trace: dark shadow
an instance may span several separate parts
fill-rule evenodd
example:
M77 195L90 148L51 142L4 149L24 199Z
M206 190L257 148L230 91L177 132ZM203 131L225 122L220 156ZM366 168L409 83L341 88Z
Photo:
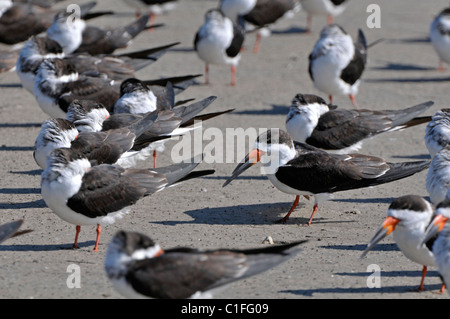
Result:
M412 38L394 39L386 39L386 42L389 43L397 43L416 44L427 44L431 42L431 41L428 35L423 37Z
M226 206L220 207L197 209L184 212L193 219L189 221L174 221L172 220L152 222L156 224L160 224L168 226L175 226L181 224L196 224L219 225L270 225L279 223L282 218L287 214L295 198L294 196L292 202L258 204ZM312 212L312 208L305 209L305 202L300 202L299 206L296 208L285 225L291 225L306 226L309 221ZM320 216L320 210L312 222L312 227L318 225L346 223L347 224L353 222L348 220L329 220Z
M37 127L41 127L42 123L0 123L0 128L22 128Z
M232 183L235 181L240 180L268 180L268 177L264 175L261 175L257 176L238 176ZM201 177L205 179L220 180L227 180L231 175L229 176L207 176Z
M21 88L23 87L22 84L18 83L7 83L5 84L0 84L0 88Z
M400 286L383 286L379 288L360 287L358 288L342 288L338 287L330 288L305 289L291 290L283 290L278 292L283 293L288 293L292 294L305 296L312 297L316 294L327 294L331 293L340 294L354 294L356 295L366 293L376 293L374 294L387 293L394 294L415 292L420 293L418 290L418 286L408 286L402 285ZM437 284L432 285L425 285L425 289L428 291L438 291L441 289L441 285ZM364 275L367 277L367 273ZM420 275L418 279L419 281Z
M234 111L233 114L257 115L287 115L290 106L282 105L271 104L272 109L256 110L254 110Z
M41 189L39 188L1 188L0 190L0 194L39 194L41 193Z
M282 30L271 30L271 33L275 35L284 35L299 34L303 34L308 32L308 29L303 27L295 26L291 26L287 28Z
M12 171L9 173L16 174L20 174L33 176L37 176L42 174L43 170L41 169L34 169L36 170L22 171Z
M418 77L420 78L390 78L368 79L363 79L363 81L370 83L375 83L384 82L389 83L393 82L402 83L433 83L446 82L450 81L450 77L432 77L428 78L422 77Z
M4 146L0 146L0 151L34 151L34 147L32 146L8 146L2 145Z
M175 52L175 53L179 52L183 53L188 52L195 52L194 47L179 47L177 48L171 48L167 50L170 52Z
M422 66L411 64L398 63L394 63L388 62L385 66L375 67L373 67L369 68L373 70L388 71L436 71L437 69L436 67Z
M390 156L393 158L406 159L423 160L427 160L431 159L431 158L430 154L420 154L416 155L396 155Z
M383 198L356 198L336 199L331 199L330 201L336 202L353 203L373 203L390 204L397 197L387 197Z
M219 225L270 225L279 221L289 210L293 202L286 202L284 203L254 204L248 205L241 205L207 208L192 210L184 212L193 219L189 221L165 221L151 222L156 224L160 224L168 226L175 226L181 224L196 224ZM305 224L309 221L309 217L296 217L292 216L286 224ZM301 203L293 214L302 214L296 210L301 210L302 205ZM322 218L316 218L313 223L319 222Z
M367 244L357 244L355 245L338 245L320 246L321 248L328 249L340 250L351 251L358 251L362 252L367 248ZM371 252L379 251L386 252L390 252L394 251L398 252L400 251L396 243L380 243L371 249Z
M38 251L53 251L70 250L75 249L72 247L73 243L68 244L58 244L38 245L34 245L30 244L24 245L0 245L0 251L15 251L19 252L19 251L23 252ZM93 246L95 245L95 241L88 241L84 242L79 242L78 244L79 248L83 248Z
M0 201L0 209L20 209L39 208L43 208L48 207L43 199L33 201L20 203L1 203Z

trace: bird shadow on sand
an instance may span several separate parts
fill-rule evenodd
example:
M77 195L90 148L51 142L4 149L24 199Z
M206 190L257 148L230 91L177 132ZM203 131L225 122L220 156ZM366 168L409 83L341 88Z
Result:
M1 146L0 147L0 151L34 151L34 147L32 146L9 146L3 145Z
M66 244L55 244L35 245L31 244L19 245L0 245L0 251L30 252L43 251L52 251L73 250L77 250L73 248L73 243ZM95 247L95 241L91 241L81 242L78 243L79 249L90 247Z
M41 127L42 123L0 123L0 128L24 128L37 127Z
M272 109L266 109L250 110L238 111L234 111L233 114L252 115L287 115L287 114L289 110L289 106L283 105L270 104L271 108Z
M284 202L280 203L272 203L240 205L216 207L209 207L187 211L183 213L193 218L189 221L169 221L171 220L151 222L155 224L160 224L168 226L174 226L182 224L228 225L272 225L276 224L297 226L306 226L309 221L312 210L312 206L301 202L291 215L289 219L285 224L281 224L280 221L287 213L292 206L292 202ZM335 223L349 223L353 221L346 220L328 219L320 216L320 211L318 215L314 218L313 225Z
M304 27L302 27L291 25L293 26L287 27L289 28L281 29L271 30L271 34L276 35L283 35L300 34L304 34L308 33L308 29Z
M418 286L411 285L407 285L389 286L383 285L379 288L360 287L358 288L353 287L349 288L337 287L324 288L308 289L286 290L278 291L281 293L291 294L312 297L316 294L331 294L329 293L356 295L363 294L378 294L382 293L387 294L412 293L420 293L418 290ZM412 271L410 272L399 272L398 277L417 277L418 283L421 276L421 271ZM441 284L430 284L425 286L426 291L437 292L441 289ZM360 277L361 275L363 280L368 277L371 273L360 273ZM389 277L389 273L383 272L382 275L384 277ZM413 273L410 275L407 273Z
M391 78L366 79L363 79L364 82L371 83L377 83L384 82L389 83L393 82L400 83L420 83L418 84L433 83L448 82L450 81L450 77L448 76L444 76L446 77L419 77Z
M3 84L0 84L0 88L23 88L22 84L18 83L7 83Z
M0 201L0 209L20 209L39 208L43 208L47 207L44 200L42 198L34 201L16 203L12 202L5 203ZM13 195L39 194L41 193L41 188L0 188L0 194Z
M436 71L436 66L424 66L412 64L402 63L385 62L387 63L383 66L373 67L369 68L372 70L381 71Z

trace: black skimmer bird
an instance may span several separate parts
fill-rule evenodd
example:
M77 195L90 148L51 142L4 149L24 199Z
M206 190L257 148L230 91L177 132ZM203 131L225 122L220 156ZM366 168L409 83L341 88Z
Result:
M195 36L194 43L194 48L199 58L205 62L205 84L209 84L209 68L210 64L219 65L231 65L231 86L236 85L236 69L239 63L241 56L240 52L245 38L245 32L241 27L234 23L218 9L211 9L206 12L204 24L199 29Z
M119 293L128 298L160 298L169 299L202 298L212 298L214 290L238 280L253 276L268 270L294 257L300 250L299 246L307 241L302 241L293 243L253 249L241 250L230 249L202 250L191 248L173 248L164 250L148 236L135 232L119 231L112 239L108 247L105 262L105 269L107 275Z
M446 8L440 12L438 16L433 20L430 26L430 39L434 49L439 57L439 65L438 69L443 72L444 68L443 63L450 63L450 8Z
M117 55L100 55L94 56L84 53L74 54L68 55L64 54L62 47L55 41L47 37L32 36L20 51L20 55L18 59L16 58L17 64L16 71L24 87L32 93L36 74L39 67L45 59L58 58L72 63L79 74L88 74L104 76L113 80L126 80L124 79L135 77L135 72L150 65L160 57L171 47L179 43L174 43L144 50Z
M348 190L379 185L405 178L421 171L429 167L431 161L422 161L398 163L390 163L381 158L358 154L348 154L344 155L332 154L303 143L294 143L288 133L279 129L271 129L260 135L255 142L254 148L234 170L231 177L225 182L223 186L227 185L247 169L258 162L262 161L264 173L276 188L285 193L296 195L295 201L287 215L280 221L284 223L299 203L300 195L314 196L315 200L314 209L308 224L310 226L320 203L330 198L333 193Z
M78 151L88 158L92 165L107 164L116 164L126 168L132 167L138 161L134 157L139 156L139 150L151 143L153 143L165 137L158 134L161 130L160 127L170 125L174 126L181 122L181 118L174 117L174 113L165 112L164 114L158 115L149 114L135 121L128 126L103 131L89 132L91 131L79 132L74 124L68 120L59 118L46 120L41 126L41 130L36 139L34 149L33 155L37 164L44 170L47 166L47 160L51 152L57 148L70 148ZM72 104L81 104L93 103L90 101L76 101ZM141 135L146 133L145 138Z
M364 140L378 135L382 133L399 130L428 122L432 119L428 116L422 117L416 117L432 106L434 102L430 101L423 103L401 110L394 110L374 111L365 109L357 110L338 109L336 105L328 104L320 96L305 94L297 94L293 100L286 119L286 127L287 131L294 141L308 144L325 150L329 152L344 154L352 153L360 149Z
M432 249L439 274L443 280L446 287L450 287L450 222L449 224L450 216L450 197L448 197L437 206L435 216L433 220L428 227L422 245L426 245L430 241L434 241Z
M422 197L415 195L407 195L395 199L390 205L387 214L388 216L371 240L361 257L362 258L374 247L382 240L390 234L393 233L394 240L404 255L410 260L423 266L422 275L422 279L419 288L420 291L425 291L424 282L428 267L434 267L436 266L432 249L432 241L427 245L421 245L425 237L425 232L432 219L434 214L434 210L431 204Z
M450 142L450 109L442 109L434 114L431 120L428 124L425 131L425 144L431 156L433 157L443 148L447 146Z
M315 15L327 15L327 24L332 24L335 16L342 14L345 10L349 0L301 0L301 5L302 9L306 11L308 15L307 18L307 29L309 33L312 28L312 17Z
M14 3L13 6L8 8L0 17L0 42L7 44L16 44L28 40L28 38L46 31L53 23L55 15L61 14L65 14L65 10L62 11L53 9L42 8L31 3L24 4L22 3ZM88 13L96 4L95 1L80 5L80 16L87 20L107 14L111 14L111 12L106 12Z
M130 207L140 199L174 185L178 182L206 175L213 174L211 170L192 172L192 170L200 164L201 159L192 159L191 163L182 163L159 169L125 169L119 166L105 164L92 166L88 159L79 152L66 148L55 149L50 155L47 167L42 174L41 183L41 194L48 207L57 215L66 222L76 225L76 234L73 247L78 248L78 237L81 225L97 225L97 237L94 251L98 251L101 229L101 225L111 224L129 212Z
M360 80L366 65L367 57L367 46L365 37L361 29L359 31L357 43L353 42L352 38L343 28L335 24L326 26L321 32L321 35L309 57L309 74L316 88L329 95L330 103L333 103L333 95L348 95L350 98L354 107L358 107L354 96L357 94Z
M184 105L166 109L161 108L145 113L116 113L110 114L103 106L96 103L73 103L68 107L67 119L73 123L79 131L95 132L96 131L106 131L132 125L137 121L144 117L153 115L156 117L154 125L138 137L133 148L134 151L140 151L139 156L132 157L132 159L139 160L144 160L152 154L154 159L154 167L156 167L156 162L157 152L163 152L165 137L178 136L185 134L196 128L191 126L197 121L204 121L233 111L233 109L222 111L203 114L198 114L211 104L216 98L214 95L207 98L189 105ZM161 140L153 142L149 144L148 141L156 140L160 137Z
M102 77L94 76L85 73L80 75L76 69L74 64L69 61L61 59L46 59L41 64L36 74L33 92L36 99L42 110L53 118L65 118L69 105L75 100L92 100L105 106L110 111L114 105L120 98L120 88L123 81L117 81ZM189 75L185 76L143 81L149 85L160 85L164 86L169 82L174 82L178 86L182 87L186 84L188 86L192 84L194 79L199 75Z
M261 29L265 28L276 22L283 17L289 12L294 12L299 5L297 0L220 0L220 10L235 23L241 26L246 31L246 27L245 23L247 22L254 26L258 30L253 52L255 53L259 52L262 35Z
M426 188L429 194L431 202L435 205L437 205L445 199L449 188L450 182L450 147L446 146L436 153L431 162L431 164L427 174L426 181Z
M140 34L144 30L148 29L147 23L149 19L149 15L144 15L135 21L125 26L118 27L113 29L106 29L94 26L87 25L84 19L76 19L71 23L67 23L67 12L60 12L55 18L53 23L47 30L47 36L61 45L66 54L75 53L88 53L92 55L105 54L112 54L116 49L128 47L134 38Z

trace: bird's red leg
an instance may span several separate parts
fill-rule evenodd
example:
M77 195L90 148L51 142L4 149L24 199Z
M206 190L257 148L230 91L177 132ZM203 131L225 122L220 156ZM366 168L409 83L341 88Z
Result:
M97 252L98 250L99 241L101 233L101 227L98 223L97 225L97 234L95 246L93 251Z
M443 284L439 292L439 294L443 294L445 292L446 286L447 285Z
M236 82L236 66L232 65L234 66L231 66L231 86L235 86Z
M333 102L333 96L331 95L329 95L329 100L331 105Z
M209 85L209 64L206 63L205 66L205 84L208 85Z
M424 285L424 281L427 273L427 266L423 266L422 275L422 277L421 282L419 287L419 291L425 291Z
M327 18L327 23L329 24L333 24L333 22L334 20L332 15L328 15Z
M441 71L445 71L445 68L443 63L441 59L439 62L438 71L443 72Z
M253 53L258 53L260 48L261 39L262 37L260 33L258 32L256 36L256 39L253 50Z
M151 12L150 15L149 21L149 25L153 25L156 19L156 15L155 14ZM150 28L146 31L151 32L152 32L154 28L152 28L154 27Z
M282 223L286 223L288 220L291 214L298 205L299 203L300 196L296 196L295 200L290 210L285 217L284 217L279 221Z
M312 27L312 16L313 15L309 14L307 16L307 31L306 31L308 34L311 33Z
M157 166L157 153L155 149L153 152L154 167L155 169Z
M79 248L78 245L78 238L81 228L80 224L79 226L78 224L76 227L76 233L74 242L73 247L74 249L78 249Z
M350 94L349 96L352 103L355 109L356 109L358 108L355 97L353 94Z
M310 226L314 217L314 216L316 213L318 209L318 204L314 204L313 211L313 212L308 223L307 222L307 226Z

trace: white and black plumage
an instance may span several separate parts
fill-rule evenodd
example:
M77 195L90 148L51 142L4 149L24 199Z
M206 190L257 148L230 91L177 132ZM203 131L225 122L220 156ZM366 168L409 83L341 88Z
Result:
M69 105L75 100L92 100L105 106L109 112L120 97L120 89L123 81L116 81L105 77L91 76L88 74L79 74L76 69L74 64L67 60L57 59L46 59L41 64L36 74L33 92L36 99L42 110L53 118L65 118ZM197 75L183 76L144 81L145 84L152 85L164 86L169 82L174 82L181 88L185 88L192 84Z
M413 195L405 195L394 200L390 205L387 214L388 216L371 240L361 257L362 258L379 242L393 232L394 240L404 255L410 260L423 266L422 275L422 279L419 288L420 291L425 291L424 282L428 267L432 267L436 266L432 249L433 241L428 242L426 246L421 244L425 238L425 232L434 215L434 210L431 204L421 196Z
M191 104L174 107L161 107L159 102L155 110L144 113L135 112L134 105L130 104L130 112L110 114L103 106L95 103L74 103L68 107L67 119L73 123L81 131L95 132L96 131L105 131L129 126L147 116L155 116L155 121L152 126L138 137L132 150L139 151L139 155L131 158L135 160L144 160L153 154L154 161L154 167L156 167L156 153L164 151L164 143L167 137L175 136L179 136L193 130L192 126L195 121L204 121L221 115L233 111L233 109L223 111L199 114L215 100L216 96L211 96L200 101ZM140 90L144 86L134 87ZM157 140L149 144L148 141Z
M61 12L55 18L53 23L47 30L47 36L61 45L65 53L68 54L75 52L82 53L88 53L92 55L105 54L112 54L116 49L128 47L133 39L137 36L144 30L148 28L147 23L149 19L149 15L144 15L135 21L125 26L117 27L113 29L104 29L99 27L87 25L84 19L74 19L71 23L67 23L67 12Z
M447 192L450 187L450 147L446 146L436 153L432 160L430 167L427 174L426 181L426 189L429 194L431 202L436 206L446 198Z
M241 26L246 31L246 22L252 25L257 29L268 27L283 17L289 12L294 11L298 6L298 0L220 0L220 7L221 11L235 23ZM254 54L258 52L260 47L261 37L262 37L261 32L257 31L257 38L253 50Z
M450 109L443 109L438 111L433 115L431 120L428 124L425 131L425 144L429 152L432 157L443 148L447 146L450 142Z
M15 4L4 11L0 18L0 42L7 44L17 44L26 40L31 36L44 32L49 28L57 11L53 10L46 10L32 6L23 4Z
M432 248L438 271L449 293L448 287L450 287L450 211L450 198L448 195L446 199L437 205L434 219L427 228L424 240L422 244L425 245L430 241L434 241Z
M201 159L194 159L189 163L176 164L171 166L159 169L125 169L119 166L105 164L92 166L87 158L79 152L66 148L60 148L53 151L48 160L47 167L42 174L41 183L41 194L48 207L63 220L77 226L74 248L78 247L78 237L81 225L97 225L97 238L94 250L98 250L99 239L102 225L111 224L128 213L130 207L142 198L171 186L180 181L213 173L213 171L205 171L191 172L201 161Z
M209 65L231 65L231 84L233 87L236 83L236 69L239 63L241 56L240 52L245 38L245 32L241 27L234 23L228 18L218 9L211 9L206 12L204 24L200 28L196 34L194 40L194 48L199 58L205 62L205 83L209 85Z
M52 24L56 15L62 15L67 14L65 10L54 9L46 7L44 8L26 0L26 3L13 3L13 6L9 7L0 17L0 42L7 44L17 44L27 40L32 36L45 32ZM90 10L97 4L94 2L89 2L79 6L80 8L80 18L87 20L111 13L110 11L96 12L91 13Z
M312 28L312 17L315 15L327 15L327 24L332 24L335 16L342 14L348 4L348 0L301 0L301 5L302 9L308 13L307 22L307 29L309 33Z
M303 143L294 143L290 136L284 131L279 129L272 129L258 136L254 148L234 170L231 177L224 183L224 187L251 166L262 161L264 173L276 188L285 193L296 195L295 201L289 212L280 222L286 222L299 202L300 195L315 196L315 202L313 212L308 224L310 225L320 203L330 198L332 193L348 190L374 186L405 178L421 171L429 167L431 161L422 161L398 163L390 163L381 158L358 154L351 154L343 155L331 154Z
M421 124L429 122L432 118L428 116L420 117L416 117L431 107L435 103L431 101L423 103L401 110L389 110L375 111L366 109L356 110L339 109L336 105L328 104L319 96L307 94L297 94L294 98L288 112L286 120L286 127L287 131L294 141L305 143L325 150L329 152L344 154L352 153L360 149L364 140L378 135L385 132L395 131Z
M55 41L47 37L32 36L20 51L20 55L17 61L16 71L24 87L31 92L33 92L35 77L40 64L46 59L53 58L59 58L72 63L79 74L87 73L94 75L105 76L113 80L123 80L128 78L135 77L135 72L151 64L164 54L168 48L169 48L179 43L174 43L167 45L139 51L118 55L101 55L93 56L85 53L66 55L63 51L61 46Z
M434 49L439 57L439 70L443 72L444 68L443 63L450 63L450 8L446 8L440 12L438 16L433 20L430 26L430 39Z
M359 30L358 39L355 44L351 36L339 25L333 24L325 27L322 31L320 37L309 57L309 74L316 88L328 95L331 103L334 95L346 95L350 97L354 107L356 107L356 103L355 96L358 92L361 77L365 68L367 59L367 44L362 30Z
M65 147L70 147L71 142L75 140L79 133L76 127L71 122L64 119L56 118L47 120L41 125L41 129L36 139L34 146L33 156L38 166L44 169L46 168L47 160L51 152L55 149Z
M49 119L42 124L40 133L36 139L33 153L36 163L44 170L47 165L47 160L51 152L57 148L70 148L78 151L88 158L92 165L107 164L116 164L125 168L129 168L135 165L137 161L136 157L140 157L139 151L147 145L160 140L164 136L157 136L161 126L168 125L175 125L182 120L175 117L173 113L165 112L164 114L158 115L149 114L135 121L129 125L114 129L96 132L79 132L74 124L68 120L59 118L55 119ZM89 101L76 101L72 104L77 104L81 105L92 102ZM147 136L143 136L144 132Z
M299 245L306 241L268 247L243 250L228 249L202 250L191 248L175 248L164 250L148 236L134 232L120 231L114 236L109 245L105 260L105 267L106 273L116 289L124 296L128 298L162 298L167 299L202 298L211 298L216 289L233 282L259 274L281 264L294 257L300 250Z

